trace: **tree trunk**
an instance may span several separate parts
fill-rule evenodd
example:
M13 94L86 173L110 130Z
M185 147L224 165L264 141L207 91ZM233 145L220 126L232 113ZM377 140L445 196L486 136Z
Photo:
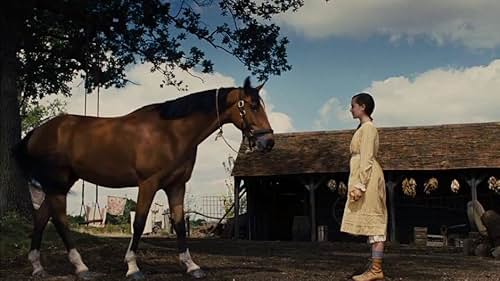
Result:
M6 9L2 9L0 16L0 120L0 217L2 217L9 211L16 211L22 215L30 215L32 209L27 182L23 179L16 163L11 154L12 147L20 140L21 132L21 122L20 118L17 83L17 60L16 56L18 31L21 26L18 25L19 19L15 19L15 13L10 15Z

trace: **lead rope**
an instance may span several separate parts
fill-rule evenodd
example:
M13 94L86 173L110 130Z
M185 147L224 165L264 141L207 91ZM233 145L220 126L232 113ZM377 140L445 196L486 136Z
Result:
M226 145L237 154L238 154L238 150L237 152L228 142L224 136L223 133L222 125L220 121L219 108L219 101L218 97L219 93L219 88L217 88L216 91L216 107L217 119L219 127L219 130L215 138L215 142L216 140L217 142L218 138L222 138Z

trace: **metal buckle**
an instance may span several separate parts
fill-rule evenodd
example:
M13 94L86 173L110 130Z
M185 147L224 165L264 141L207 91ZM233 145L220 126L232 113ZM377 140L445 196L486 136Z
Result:
M238 102L238 106L239 108L243 108L245 103L245 101L243 100L239 100Z

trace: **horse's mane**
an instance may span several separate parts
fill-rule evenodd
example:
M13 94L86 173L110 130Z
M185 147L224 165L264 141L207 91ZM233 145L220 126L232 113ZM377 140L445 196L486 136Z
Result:
M163 119L175 119L184 117L197 112L208 114L216 109L215 99L216 91L215 89L191 94L173 100L169 100L155 105L155 108ZM219 112L222 112L227 109L227 94L234 88L220 88L218 94L219 108Z
M135 112L147 110L153 110L159 112L161 118L166 119L176 119L185 117L195 113L200 113L209 114L215 111L216 107L215 98L217 89L213 89L200 92L193 93L173 100L169 100L161 103L147 105L134 111ZM251 87L249 78L247 78L242 89L246 92L247 95L250 95L254 103L261 103L263 106L263 101L259 94L259 90L255 88ZM219 112L224 112L228 107L227 100L227 96L232 89L237 89L233 87L231 88L219 88L218 99Z

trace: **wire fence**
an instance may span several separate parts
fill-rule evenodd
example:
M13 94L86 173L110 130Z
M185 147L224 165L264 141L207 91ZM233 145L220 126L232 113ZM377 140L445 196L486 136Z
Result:
M224 217L227 218L225 219L234 217L234 209L232 208L233 202L232 198L230 198L223 196L202 196L197 198L197 203L190 206L186 213L193 214L193 218L202 218L212 220L218 220ZM246 204L241 204L239 213L242 214L246 212ZM229 212L227 216L225 212Z

